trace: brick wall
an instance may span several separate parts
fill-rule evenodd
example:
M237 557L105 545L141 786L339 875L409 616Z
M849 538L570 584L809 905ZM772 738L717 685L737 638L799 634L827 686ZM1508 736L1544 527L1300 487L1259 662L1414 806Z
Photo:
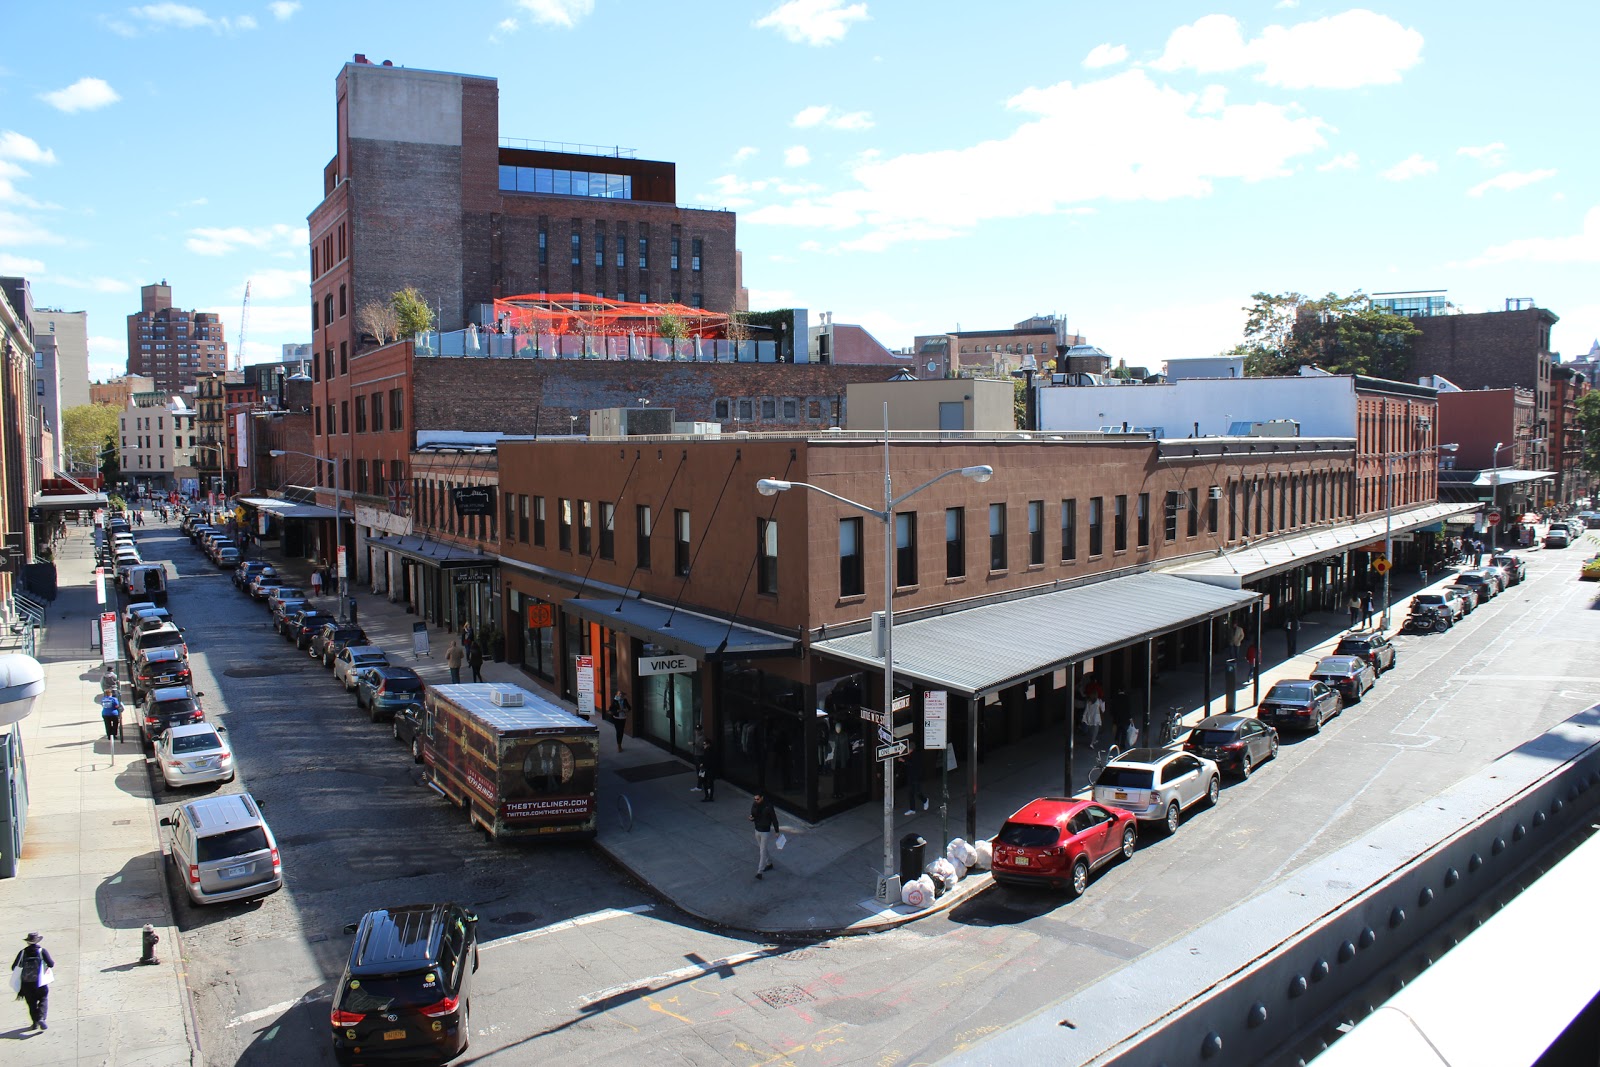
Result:
M637 406L642 397L653 407L675 409L678 421L721 421L726 431L734 429L731 417L717 418L716 400L730 400L730 411L736 414L738 398L753 399L751 420L740 419L737 427L754 431L797 427L825 428L834 424L835 407L843 425L843 393L849 383L882 381L896 370L885 366L580 360L543 360L425 357L414 360L413 428L563 434L574 428L569 416L577 415L576 432L586 432L590 409ZM785 422L783 399L798 400L796 418ZM763 418L760 399L774 398L774 418Z

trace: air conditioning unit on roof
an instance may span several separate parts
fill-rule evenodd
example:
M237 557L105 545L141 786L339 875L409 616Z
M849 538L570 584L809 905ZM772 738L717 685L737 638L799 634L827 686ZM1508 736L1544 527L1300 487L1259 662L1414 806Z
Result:
M491 691L490 698L492 703L500 707L519 707L524 705L524 693L519 689L495 686Z

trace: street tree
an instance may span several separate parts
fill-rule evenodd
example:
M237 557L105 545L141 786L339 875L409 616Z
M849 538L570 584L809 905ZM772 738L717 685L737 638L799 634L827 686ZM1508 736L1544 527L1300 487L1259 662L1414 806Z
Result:
M1410 377L1415 339L1421 332L1410 319L1372 306L1367 296L1359 291L1344 297L1333 292L1317 299L1295 292L1276 294L1256 292L1247 313L1244 340L1228 354L1244 356L1246 376L1294 375L1306 363L1333 374L1360 374L1402 380Z
M1582 457L1584 468L1591 473L1600 474L1600 392L1591 391L1585 394L1577 400L1578 425L1583 432L1583 450Z
M64 409L61 416L64 450L70 464L88 467L96 466L96 453L107 439L115 440L119 432L119 409L107 404L85 404Z

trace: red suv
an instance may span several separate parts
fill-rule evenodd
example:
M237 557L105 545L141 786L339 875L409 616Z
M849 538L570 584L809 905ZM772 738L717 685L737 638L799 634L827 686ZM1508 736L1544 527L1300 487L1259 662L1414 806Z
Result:
M1057 797L1035 799L1010 817L992 842L992 876L998 883L1014 885L1045 885L1055 888L1066 888L1074 899L1085 891L1091 872L1119 858L1132 858L1137 843L1137 824L1133 813L1091 801Z

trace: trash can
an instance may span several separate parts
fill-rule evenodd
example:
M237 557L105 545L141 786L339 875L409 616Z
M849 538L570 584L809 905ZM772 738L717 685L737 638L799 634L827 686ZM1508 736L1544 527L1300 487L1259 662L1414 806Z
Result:
M900 859L899 869L902 882L908 882L921 876L923 872L926 841L920 834L910 833L901 838L899 851Z

